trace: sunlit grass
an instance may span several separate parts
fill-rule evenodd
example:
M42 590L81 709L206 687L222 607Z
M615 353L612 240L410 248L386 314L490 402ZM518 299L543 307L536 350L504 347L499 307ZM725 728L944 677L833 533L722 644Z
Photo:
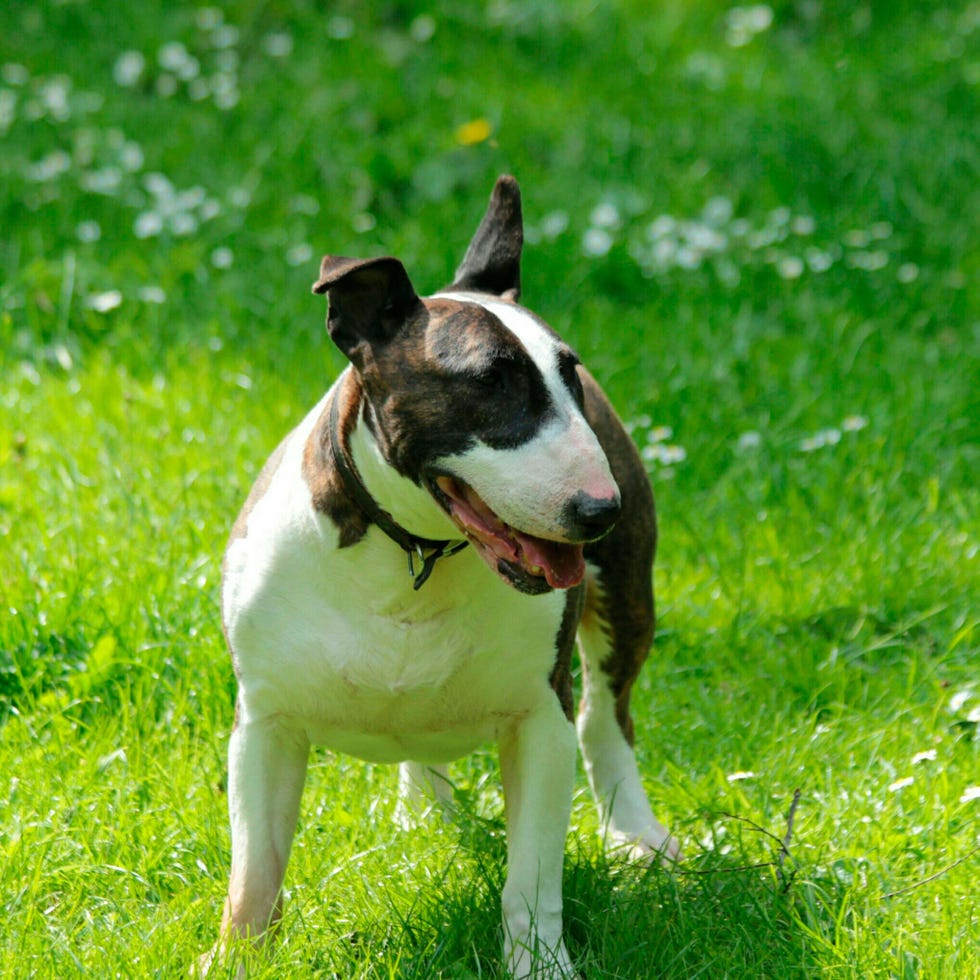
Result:
M229 859L223 762L235 694L218 615L219 561L226 533L263 459L342 366L323 331L323 304L308 293L320 253L400 255L424 292L448 281L497 173L516 172L526 193L525 298L573 342L627 419L658 490L660 638L636 692L639 763L658 814L680 835L689 860L671 872L609 865L583 779L578 784L565 881L568 946L588 977L974 977L980 970L976 905L980 748L978 323L976 10L968 4L925 4L899 16L878 5L620 4L405 6L282 10L248 1L198 8L137 3L121 18L116 5L91 0L73 5L9 4L0 9L0 775L0 977L179 976L215 939ZM453 766L459 812L406 835L393 827L395 772L317 753L291 867L282 946L259 976L496 977L504 842L499 780L490 750Z

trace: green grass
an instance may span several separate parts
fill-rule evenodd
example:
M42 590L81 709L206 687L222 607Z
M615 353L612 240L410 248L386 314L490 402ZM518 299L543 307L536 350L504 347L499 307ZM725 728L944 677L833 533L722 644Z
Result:
M659 639L636 695L640 766L659 815L682 837L689 860L672 872L609 866L581 779L564 881L569 946L588 978L971 978L980 974L980 915L976 902L980 759L980 398L980 143L980 20L975 3L773 3L771 25L719 2L441 4L290 4L244 0L215 9L162 3L24 2L0 6L0 977L179 977L216 936L229 853L222 781L235 689L221 634L217 599L222 541L263 459L342 366L323 331L324 303L308 294L320 253L399 255L424 291L448 282L498 172L513 171L523 184L528 235L525 298L573 342L621 409L649 462L660 508ZM456 765L459 813L409 835L393 829L395 771L318 753L292 861L283 943L263 977L497 977L504 840L494 756L490 749ZM126 50L145 56L134 84L119 85ZM468 144L460 126L481 119L490 137ZM801 791L786 849L781 847L795 790Z

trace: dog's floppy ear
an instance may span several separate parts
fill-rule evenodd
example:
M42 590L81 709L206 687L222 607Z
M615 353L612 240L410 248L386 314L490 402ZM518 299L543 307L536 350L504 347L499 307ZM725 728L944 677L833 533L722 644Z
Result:
M487 211L468 248L450 289L485 292L515 300L520 296L520 261L523 242L523 226L520 191L517 182L512 176L504 175L498 178L492 193Z
M391 257L359 259L328 255L322 259L319 278L311 288L315 294L329 293L329 313L326 327L332 339L349 358L360 343L379 343L391 338L421 303L401 262Z

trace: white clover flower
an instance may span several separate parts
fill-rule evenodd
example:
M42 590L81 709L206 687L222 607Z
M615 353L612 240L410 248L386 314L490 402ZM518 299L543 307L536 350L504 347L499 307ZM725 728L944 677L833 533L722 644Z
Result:
M785 206L780 206L771 211L769 217L772 225L777 228L786 228L790 223L792 214L789 208Z
M263 49L268 56L276 58L286 58L290 56L293 50L293 38L291 34L285 31L271 32L264 37L262 43Z
M677 221L672 215L662 214L655 219L647 228L647 236L652 241L663 238L674 233L677 228Z
M71 89L71 80L64 76L57 76L46 81L40 91L42 102L48 114L53 118L59 121L65 121L70 118L69 94Z
M828 446L832 446L838 444L841 439L841 431L835 428L829 428L820 431L802 441L800 445L800 450L804 452L812 452Z
M757 773L750 771L736 771L726 776L726 780L731 783L757 778Z
M201 7L195 13L195 22L199 30L204 31L211 31L217 28L223 23L224 19L223 11L216 7Z
M187 90L188 97L193 101L198 102L202 101L208 98L211 93L209 81L201 76L193 79L188 83Z
M105 167L99 170L90 171L82 175L80 179L80 185L89 192L110 195L115 194L122 182L122 173L117 167Z
M239 29L235 25L224 23L217 26L212 32L211 41L212 45L216 48L231 48L238 44L240 35Z
M897 792L913 784L915 778L910 776L901 778L895 781L888 786L888 792Z
M353 215L351 222L354 231L360 234L364 234L376 228L377 220L372 213L364 211Z
M813 247L806 250L805 257L807 264L811 270L816 273L821 273L827 271L833 264L834 260L832 254L825 250Z
M290 248L286 254L286 260L288 265L296 267L309 263L313 257L313 249L311 245L307 243L300 243Z
M67 153L61 150L54 150L35 164L29 165L23 174L27 180L40 183L52 181L70 170L71 166L71 159Z
M338 15L331 18L327 24L327 30L328 36L335 40L346 40L352 38L355 32L355 26L354 21L350 18L342 15Z
M413 19L410 25L409 31L413 40L421 44L425 43L433 37L437 28L437 22L434 17L428 14L420 14Z
M540 231L546 240L554 240L567 230L569 223L569 217L566 211L560 210L555 210L545 215L542 219L540 225Z
M777 263L777 271L781 278L788 280L794 280L799 278L805 270L805 266L803 260L796 256L786 255L780 257Z
M19 87L24 85L30 80L30 75L28 69L24 66L18 63L9 62L4 64L0 70L0 78L6 84Z
M888 253L880 248L871 251L858 250L847 254L847 263L852 268L868 271L877 271L883 268L888 264L889 258Z
M965 689L957 692L950 698L949 709L952 713L959 713L966 704L973 696L973 691L969 689Z
M649 462L655 462L665 466L671 466L685 461L687 457L687 452L682 446L662 443L648 443L641 451L642 458Z
M702 255L700 251L687 245L683 245L676 249L675 260L676 265L681 268L690 271L696 270L700 267L702 259Z
M161 68L177 74L191 56L184 44L178 41L172 41L161 46L157 52L157 62Z
M212 251L210 258L212 265L217 269L226 269L231 267L234 261L234 255L231 249L225 246L219 246Z
M618 228L621 222L621 217L618 208L612 202L601 202L594 207L590 215L590 223L594 226L600 228Z
M703 208L702 217L706 223L716 226L725 225L731 220L734 210L731 200L725 196L719 195L709 199Z
M166 300L166 295L163 289L157 286L144 286L139 289L137 295L142 302L157 305L163 304Z
M866 417L859 415L848 415L842 420L841 429L845 432L857 432L867 427L869 422Z
M5 133L13 123L16 117L17 97L14 92L6 89L0 89L0 134Z
M141 147L136 143L132 141L125 141L119 151L119 163L127 172L134 172L139 170L143 167L144 161L144 155Z
M113 79L118 86L127 88L135 87L141 81L145 68L146 61L144 56L139 50L128 50L121 53L117 58L113 67Z
M808 236L814 233L816 226L815 220L812 216L806 215L795 216L790 226L793 233L799 236Z
M85 301L85 306L99 313L107 313L119 307L123 300L122 293L118 290L109 290L98 293L89 295Z
M678 246L675 240L668 238L663 238L655 243L650 254L653 261L657 266L666 267L672 265L678 253Z
M602 228L593 227L588 229L583 238L582 247L584 254L590 257L600 257L606 255L612 248L614 241L609 232Z
M919 275L919 269L918 265L912 262L907 262L898 267L896 274L897 281L903 284L909 284L915 281Z
M181 237L186 237L192 235L198 230L199 224L198 220L192 214L182 211L178 211L171 216L170 223L171 229L174 234Z
M84 243L91 243L97 241L101 238L101 227L95 220L86 220L79 223L76 228L76 235L79 240Z
M682 233L687 244L693 249L701 253L710 252L719 252L724 250L728 243L727 236L706 224L698 222L685 222L682 228Z
M222 209L220 202L213 198L207 198L201 204L198 210L198 214L201 221L209 221L221 213Z

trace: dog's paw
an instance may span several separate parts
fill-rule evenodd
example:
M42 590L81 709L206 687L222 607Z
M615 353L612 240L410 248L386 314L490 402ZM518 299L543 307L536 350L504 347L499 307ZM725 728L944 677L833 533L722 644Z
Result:
M657 862L667 866L683 860L683 854L676 838L661 827L658 831L651 830L639 835L609 832L606 839L606 851L611 857L631 863L650 865Z
M188 976L196 980L203 980L209 976L216 961L216 950L211 950L206 953L200 955L192 962L188 970Z
M563 941L551 949L543 948L538 943L534 952L525 943L515 943L507 956L507 965L508 975L514 980L582 980L582 976L575 969Z
M209 978L220 977L224 980L230 976L238 980L246 980L246 970L244 962L240 962L230 974L224 948L217 947L197 957L190 965L188 975L195 980L205 980Z

